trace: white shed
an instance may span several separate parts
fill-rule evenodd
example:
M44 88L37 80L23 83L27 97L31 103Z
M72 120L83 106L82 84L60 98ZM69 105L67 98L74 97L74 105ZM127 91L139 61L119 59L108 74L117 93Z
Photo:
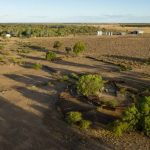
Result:
M11 36L12 35L8 33L6 34L5 35L6 38L10 38Z
M135 35L144 34L144 31L140 30L136 30L136 31L131 32L131 34L137 34Z
M103 32L101 31L97 31L97 36L102 36L103 34Z
M144 34L144 31L140 30L138 30L137 33L140 34Z

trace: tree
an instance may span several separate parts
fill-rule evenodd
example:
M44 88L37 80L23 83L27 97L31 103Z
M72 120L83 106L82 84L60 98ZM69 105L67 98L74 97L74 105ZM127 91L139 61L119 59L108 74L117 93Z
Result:
M104 85L103 82L102 77L98 75L86 75L82 76L79 80L77 84L77 89L78 93L80 93L84 95L85 96L95 95L100 91L101 91Z
M55 41L53 47L54 48L58 50L62 45L63 44L59 41Z
M79 55L80 53L84 52L86 48L85 43L81 42L77 42L74 46L73 49L73 53L74 51L75 55Z
M114 131L116 135L122 135L123 132L127 131L131 131L138 130L142 131L148 136L150 136L150 95L149 97L144 97L139 99L141 100L138 100L137 104L132 105L131 107L127 108L123 114L123 117L119 120L115 121L113 127L114 125L113 131Z

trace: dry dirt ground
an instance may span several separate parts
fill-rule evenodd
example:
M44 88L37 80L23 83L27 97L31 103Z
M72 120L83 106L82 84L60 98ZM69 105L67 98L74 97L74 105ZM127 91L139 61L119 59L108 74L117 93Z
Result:
M119 24L104 24L102 25L93 25L95 26L99 26L97 27L104 28L110 30L123 31L124 32L129 31L132 32L130 31L140 30L144 31L144 32L149 34L150 32L150 28L148 27L123 27Z
M74 72L81 73L96 73L100 74L107 79L124 80L127 86L135 89L146 88L150 88L150 66L144 63L147 58L150 57L150 37L113 37L109 38L87 37L69 37L65 38L42 38L20 39L1 40L1 44L4 44L4 49L0 51L0 56L5 57L6 63L4 64L0 64L0 150L78 150L98 150L102 149L106 150L113 149L120 150L118 149L135 150L150 150L150 139L147 137L138 133L125 134L123 137L119 138L114 137L109 131L101 128L84 131L68 126L63 120L61 115L56 109L55 103L57 102L59 93L65 89L66 85L58 80L59 76L63 74L68 74ZM83 55L79 57L67 57L64 48L66 46L72 46L77 41L84 41L87 45L87 52ZM132 71L118 71L118 67L110 63L99 61L103 55L108 55L115 61L121 62L126 60L133 63L134 67ZM62 60L51 62L45 61L45 54L47 50L52 50L54 51L52 47L55 40L59 40L63 42L63 46L60 50L55 50L58 55L62 57ZM15 64L9 61L11 57L18 59L26 63L19 65ZM40 70L36 70L32 67L34 63L41 63L44 67ZM31 51L27 53L18 53L18 51L23 49ZM86 56L91 56L97 59L92 59Z

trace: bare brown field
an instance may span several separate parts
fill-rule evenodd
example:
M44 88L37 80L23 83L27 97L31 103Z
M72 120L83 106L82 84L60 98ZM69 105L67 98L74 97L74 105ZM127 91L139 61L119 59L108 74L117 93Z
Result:
M123 27L119 24L104 24L102 25L94 25L94 26L107 29L108 30L113 30L126 32L127 31L132 32L130 31L140 30L144 31L147 35L148 34L150 33L150 28L148 27Z
M108 37L86 36L78 36L74 37L40 38L28 38L22 39L16 38L12 38L8 40L4 39L0 39L0 44L5 46L0 52L0 123L0 150L80 150L108 150L112 149L117 150L150 150L150 139L141 133L127 133L121 137L116 137L99 122L92 128L86 131L81 131L80 129L68 126L66 122L64 122L62 115L56 107L56 105L59 99L60 93L65 92L67 87L66 83L60 82L60 78L64 75L72 73L93 73L102 75L103 78L112 81L124 81L123 86L127 87L135 91L142 90L150 88L150 65L146 63L149 57L150 59L150 36L121 36ZM65 47L75 45L73 44L78 41L82 41L86 43L87 49L85 53L78 57L70 56L66 56ZM54 51L62 59L52 62L45 60L46 51ZM57 40L61 41L64 44L60 50L53 50L53 43ZM121 71L120 72L118 64L130 65L133 70ZM37 70L32 66L37 63L41 63L44 68ZM87 105L79 103L79 107ZM101 115L100 110L98 115Z

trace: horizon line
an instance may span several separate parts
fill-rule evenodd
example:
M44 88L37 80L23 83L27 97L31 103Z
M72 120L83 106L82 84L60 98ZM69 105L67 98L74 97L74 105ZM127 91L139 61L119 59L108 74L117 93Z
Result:
M0 22L0 24L150 24L150 21L149 23L145 22Z

